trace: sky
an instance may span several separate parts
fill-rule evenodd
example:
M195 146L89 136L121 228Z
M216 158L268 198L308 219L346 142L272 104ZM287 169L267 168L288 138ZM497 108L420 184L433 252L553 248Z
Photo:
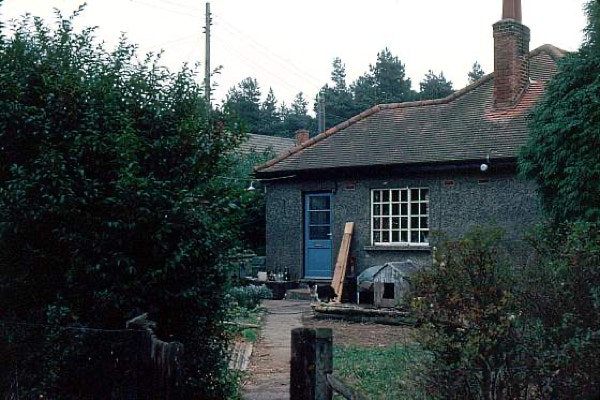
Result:
M257 79L264 98L271 87L278 101L290 105L297 93L302 92L312 108L313 101L320 88L330 81L333 59L338 56L345 65L348 84L368 71L370 64L375 64L378 52L387 47L404 64L414 90L419 90L419 83L430 69L452 81L455 90L466 86L468 73L477 60L486 73L493 71L493 47L492 24L501 19L502 0L235 0L211 0L211 69L222 66L220 73L213 78L218 85L213 94L214 104L220 104L230 89L248 76ZM163 63L174 71L184 63L200 63L199 72L203 75L205 55L205 0L88 0L84 14L77 18L80 27L98 26L96 36L112 48L123 31L131 42L137 44L141 54L164 50ZM581 44L586 23L583 7L586 0L522 0L523 23L531 29L530 50L548 43L569 51L576 51ZM51 23L55 21L53 7L60 10L67 17L85 0L4 0L0 10L0 18L5 21L30 13Z

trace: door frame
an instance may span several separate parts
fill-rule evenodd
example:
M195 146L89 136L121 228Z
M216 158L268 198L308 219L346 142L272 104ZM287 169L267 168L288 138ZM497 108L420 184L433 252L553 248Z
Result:
M329 191L325 191L321 192L307 192L303 193L303 240L303 277L308 279L323 280L331 279L333 275L333 224L334 220L333 211L333 192ZM327 263L329 267L329 274L325 276L309 275L309 242L311 241L309 238L309 202L311 197L329 197L329 231L328 235L329 239L325 240L318 240L323 242L322 244L328 245L329 252L327 258Z

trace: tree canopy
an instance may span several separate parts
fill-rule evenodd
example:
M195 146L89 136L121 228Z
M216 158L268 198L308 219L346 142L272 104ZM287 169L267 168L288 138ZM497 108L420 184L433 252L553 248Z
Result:
M300 129L306 129L314 132L316 128L315 125L315 119L308 114L308 101L300 91L295 97L290 107L288 107L284 104L282 105L283 125L283 130L287 135L287 137L294 137L295 132Z
M425 75L424 79L420 83L420 93L419 95L422 100L426 100L442 98L446 97L454 92L451 81L447 81L442 72L437 76L432 70L428 70L430 71Z
M468 80L469 84L471 84L482 78L485 74L485 73L482 68L478 61L475 61L472 67L472 69L468 74Z
M369 70L349 85L346 81L345 65L340 58L334 58L332 65L331 81L333 85L326 84L322 88L315 102L314 111L318 110L319 97L325 102L325 117L326 129L334 126L378 104L410 101L416 99L416 93L412 91L410 78L406 77L404 64L386 47L377 54L377 62L369 66Z
M151 55L138 62L136 48L123 38L115 49L109 52L95 40L92 27L76 33L72 22L81 9L68 19L58 14L56 26L50 28L42 20L26 17L15 25L11 34L0 39L0 258L0 301L2 333L0 376L8 377L19 371L22 390L34 390L21 397L67 398L102 378L84 375L72 362L77 354L64 351L65 329L87 327L122 330L126 320L147 311L157 323L159 335L166 339L184 342L185 389L186 397L225 398L233 387L228 383L223 322L226 309L225 294L228 284L225 250L236 246L239 190L219 178L230 169L227 153L240 142L240 136L208 126L203 95L192 70L185 67L175 74L160 66L159 58ZM51 327L52 335L40 337L14 322ZM7 351L20 343L27 347L21 352Z
M398 57L393 55L389 49L386 48L377 54L377 60L376 64L370 66L370 71L375 88L375 96L376 104L405 102L413 99L414 95L411 88L411 82L410 78L406 77L405 66Z
M295 131L299 129L312 129L315 125L314 118L308 114L307 103L302 92L298 93L290 108L284 103L279 104L272 88L270 88L265 100L261 102L261 93L260 86L257 80L251 77L247 77L235 86L230 89L223 104L221 117L225 120L227 128L231 131L282 137L294 137Z
M374 79L371 75L366 73L361 76L355 81L352 83L351 87L354 97L354 101L356 110L363 111L377 104L376 97L375 93L376 91L374 83Z
M261 134L272 136L277 136L281 127L282 117L277 106L277 101L273 89L270 88L267 96L260 108L260 124L258 130Z
M587 37L578 52L568 54L559 62L557 74L548 85L543 99L534 111L530 126L530 137L520 156L520 168L523 174L534 179L538 185L543 204L550 217L557 221L574 220L600 221L600 215L600 120L600 21L600 2L593 0L586 5L588 24L586 30Z
M330 82L322 86L314 101L313 110L318 117L320 101L324 103L325 129L330 128L378 104L404 102L422 99L433 99L445 97L453 92L452 82L447 80L441 71L438 76L431 69L420 83L420 93L412 91L412 81L406 75L405 64L386 47L377 54L377 61L369 66L369 70L348 85L346 78L346 66L339 57L333 58ZM299 105L305 101L302 93L298 94L290 108L283 103L277 107L277 101L272 88L264 102L260 101L261 94L259 84L255 79L248 77L229 90L223 108L231 129L241 129L246 132L286 137L292 137L297 129L307 129L315 132L316 120L308 114L308 109ZM484 73L479 68L468 75L479 76ZM474 68L480 64L475 63Z
M260 87L257 80L251 77L247 77L228 91L224 105L224 107L228 114L235 116L241 122L242 128L245 132L254 133L260 133L261 127L261 94Z
M332 127L352 117L356 112L354 104L353 96L346 83L346 77L345 66L340 58L335 58L333 62L333 69L331 75L332 86L327 85L323 86L318 96L322 97L325 104L325 123L326 127ZM315 104L316 109L318 106L318 98Z

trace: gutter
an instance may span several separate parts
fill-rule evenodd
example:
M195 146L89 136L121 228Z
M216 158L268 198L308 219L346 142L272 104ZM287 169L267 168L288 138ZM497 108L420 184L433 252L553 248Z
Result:
M320 169L292 170L288 170L273 172L265 172L255 171L254 175L257 180L273 180L287 178L313 179L334 178L356 178L359 176L377 177L395 175L431 174L442 173L479 173L483 175L489 175L498 172L516 172L517 168L517 162L516 158L507 158L503 159L495 159L490 162L486 171L482 171L481 166L488 161L484 159L432 164L380 165L353 167L344 167Z

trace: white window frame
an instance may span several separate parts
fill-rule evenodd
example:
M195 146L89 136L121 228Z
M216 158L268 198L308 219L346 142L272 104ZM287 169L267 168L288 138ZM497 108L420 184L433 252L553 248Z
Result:
M430 192L428 187L408 187L406 188L383 188L371 190L370 212L371 216L371 245L376 246L429 246L429 199Z

